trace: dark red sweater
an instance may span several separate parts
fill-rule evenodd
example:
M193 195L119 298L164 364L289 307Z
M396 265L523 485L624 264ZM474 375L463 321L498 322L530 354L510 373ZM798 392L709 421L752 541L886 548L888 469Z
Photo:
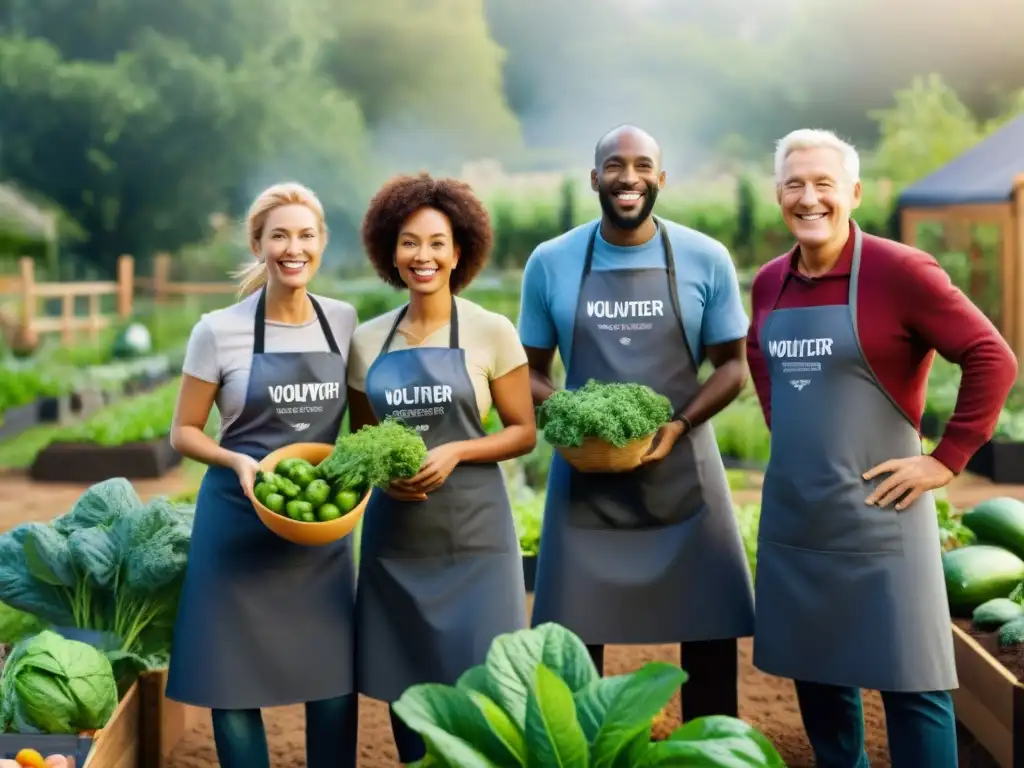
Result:
M858 291L858 328L865 358L881 384L919 430L924 408L928 375L935 352L963 368L956 408L933 455L956 474L962 471L973 454L992 437L1000 412L1017 377L1017 359L996 328L952 281L932 256L900 243L864 234ZM767 365L759 345L760 330L771 309L847 304L854 238L852 232L840 259L830 273L812 280L797 273L796 248L762 266L752 284L752 320L747 341L748 359L753 381L770 428L770 383ZM779 296L787 271L793 275Z

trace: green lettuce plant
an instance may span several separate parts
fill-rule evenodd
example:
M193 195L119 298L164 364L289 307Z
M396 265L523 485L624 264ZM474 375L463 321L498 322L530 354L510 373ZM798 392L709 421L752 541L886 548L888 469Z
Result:
M680 727L665 741L651 742L653 720L688 676L682 669L666 663L650 663L631 674L600 678L583 642L566 628L552 622L496 637L484 663L466 671L454 686L424 684L410 687L394 705L395 712L427 744L427 754L414 768L647 768L677 766L712 768L785 767L768 738L742 720L724 716L701 717Z

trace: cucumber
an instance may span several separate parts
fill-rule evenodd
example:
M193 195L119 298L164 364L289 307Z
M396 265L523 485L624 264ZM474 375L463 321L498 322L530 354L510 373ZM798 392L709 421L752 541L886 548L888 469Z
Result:
M1019 557L1024 559L1024 502L1009 497L999 497L984 501L962 516L962 524L976 534L979 541L1001 547L1013 553Z
M942 553L942 562L950 608L956 615L969 615L973 610L989 600L1001 597L1007 597L1024 578L1024 560L1008 550L992 545L971 545Z
M995 630L1016 619L1024 617L1024 607L1007 598L996 598L987 601L976 608L973 613L972 622L976 629L990 631Z

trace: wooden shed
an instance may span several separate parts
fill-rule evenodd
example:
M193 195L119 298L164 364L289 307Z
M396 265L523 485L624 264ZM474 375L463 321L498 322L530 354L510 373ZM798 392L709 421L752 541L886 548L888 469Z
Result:
M929 222L958 226L977 224L997 225L1000 231L1000 263L1001 311L996 319L1005 338L1019 359L1024 359L1024 116L1017 117L952 161L904 190L898 198L901 238L907 245L917 245L918 225Z

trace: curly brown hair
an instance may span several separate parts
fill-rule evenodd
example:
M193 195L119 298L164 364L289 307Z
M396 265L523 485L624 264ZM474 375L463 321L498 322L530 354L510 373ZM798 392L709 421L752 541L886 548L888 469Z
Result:
M424 171L418 175L401 175L388 180L371 200L362 223L362 239L370 261L384 282L398 289L407 287L393 261L401 226L412 214L425 207L435 208L446 216L450 224L454 240L460 251L458 268L451 272L449 286L452 293L456 294L470 284L484 267L490 255L493 239L489 213L467 183L451 178L434 179Z

